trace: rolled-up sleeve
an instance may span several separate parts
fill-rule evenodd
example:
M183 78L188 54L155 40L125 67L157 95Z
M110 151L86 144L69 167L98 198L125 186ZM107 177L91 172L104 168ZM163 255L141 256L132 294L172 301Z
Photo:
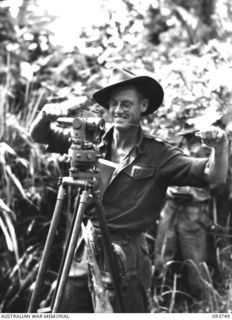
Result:
M205 172L205 167L208 161L208 158L194 158L190 157L185 154L179 149L175 147L170 146L166 146L161 154L160 159L160 177L167 185L171 185L182 186L187 185L197 187L207 187L208 183L205 177L204 170Z
M67 153L71 143L71 138L70 129L64 129L60 128L55 125L53 127L52 125L49 134L47 149L48 152L53 152L62 154Z

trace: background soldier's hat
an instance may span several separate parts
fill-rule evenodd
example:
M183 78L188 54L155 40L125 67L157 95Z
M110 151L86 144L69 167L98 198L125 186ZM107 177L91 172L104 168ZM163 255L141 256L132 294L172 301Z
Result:
M156 80L149 76L137 76L129 70L114 68L112 72L109 82L107 86L95 92L93 95L94 100L99 104L108 110L108 104L111 91L115 88L120 86L129 85L138 85L140 90L145 96L149 100L149 104L147 110L142 115L146 115L150 114L159 108L162 103L164 95L163 88Z

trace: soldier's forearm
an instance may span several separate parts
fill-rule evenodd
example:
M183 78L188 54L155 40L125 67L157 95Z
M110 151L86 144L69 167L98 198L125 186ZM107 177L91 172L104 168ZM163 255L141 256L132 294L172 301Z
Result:
M225 183L226 181L228 170L228 143L226 140L221 147L222 148L214 148L212 152L208 162L206 166L205 171L206 178L209 182L212 187L222 183Z
M39 142L37 143L47 144L50 134L50 121L48 118L44 117L42 112L39 113L39 114L32 124L29 132L34 141Z

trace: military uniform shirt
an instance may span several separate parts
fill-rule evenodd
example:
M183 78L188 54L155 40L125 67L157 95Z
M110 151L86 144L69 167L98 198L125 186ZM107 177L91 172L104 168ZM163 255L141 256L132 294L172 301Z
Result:
M164 141L154 137L146 135L141 128L139 138L137 143L131 151L118 166L113 173L105 190L102 196L102 200L105 210L107 224L111 232L119 233L132 234L140 232L144 232L152 226L158 218L164 203L167 187L172 185L179 186L187 185L199 188L209 186L205 179L204 170L208 159L204 158L192 158L186 155L179 149ZM69 136L68 134L64 135L58 129L51 130L49 147L48 151L66 153L71 142L67 143ZM99 149L105 159L110 160L111 148L111 144L113 133L113 127L103 136ZM97 228L99 223L93 214L93 225Z

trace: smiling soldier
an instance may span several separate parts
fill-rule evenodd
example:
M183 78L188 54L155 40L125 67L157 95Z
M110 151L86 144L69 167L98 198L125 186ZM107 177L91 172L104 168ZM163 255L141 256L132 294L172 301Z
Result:
M203 142L216 150L210 158L192 158L186 155L179 149L153 136L149 136L144 133L140 125L142 117L151 114L161 106L164 94L162 87L156 80L148 76L137 76L127 70L113 69L111 78L105 87L92 94L95 101L109 111L113 121L113 126L105 133L99 146L100 151L103 158L114 163L114 169L102 196L102 201L106 214L105 218L108 226L112 242L116 244L120 250L122 256L120 273L123 298L125 306L125 312L149 312L148 295L147 295L151 279L151 265L145 236L145 232L156 222L164 203L167 187L171 185L182 186L204 187L224 182L226 179L228 163L228 144L226 135L224 131L215 127L207 128L199 133ZM59 312L94 312L91 294L92 288L85 251L80 260L80 253L78 249L71 268L63 300ZM39 114L32 125L31 134L36 142L49 144L49 151L62 153L66 153L70 145L69 138L69 133L54 127L54 123L58 115L55 108L50 108L48 104L43 109L46 115ZM91 214L92 236L95 246L95 252L105 289L109 294L109 299L115 312L120 312L105 252L98 220L93 209Z

